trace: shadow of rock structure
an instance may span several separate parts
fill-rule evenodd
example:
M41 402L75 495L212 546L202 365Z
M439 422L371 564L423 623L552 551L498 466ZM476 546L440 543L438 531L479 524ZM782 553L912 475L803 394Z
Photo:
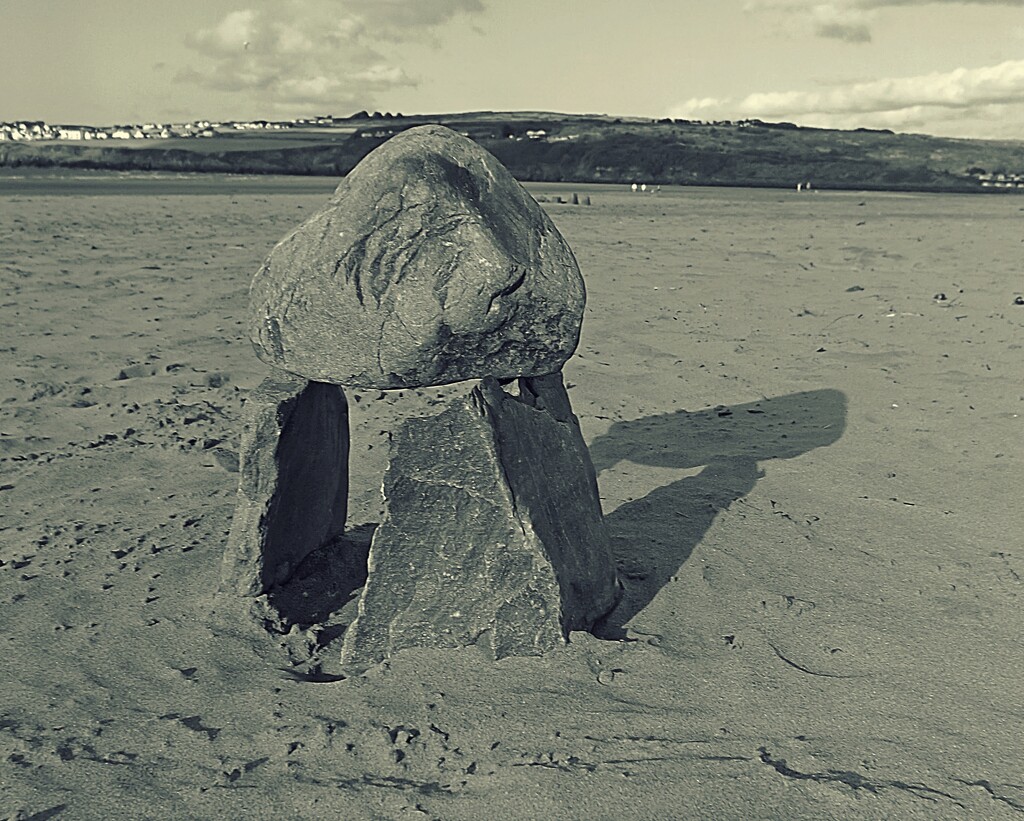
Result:
M312 630L310 663L337 649L348 669L364 668L407 646L455 647L487 641L494 657L542 653L566 641L569 630L589 629L615 606L621 592L600 507L596 475L562 381L561 368L577 347L585 302L585 287L572 251L542 209L495 158L474 143L439 125L406 130L367 156L340 185L327 204L277 245L254 277L250 291L249 330L256 354L274 370L244 406L238 503L223 563L221 590L255 600L255 610L273 630ZM373 533L345 533L349 438L344 387L391 390L469 381L482 380L434 417L409 419L393 432L390 463L384 478L385 516Z
M623 638L625 624L646 606L680 569L720 512L750 492L763 473L758 463L770 460L794 458L813 449L830 445L842 437L846 422L846 395L836 389L820 389L781 396L739 405L691 412L683 410L613 424L607 433L594 439L589 450L599 474L623 460L652 466L682 469L704 467L698 475L672 482L635 501L627 502L605 517L612 538L612 551L626 591L619 604L594 631L604 638Z

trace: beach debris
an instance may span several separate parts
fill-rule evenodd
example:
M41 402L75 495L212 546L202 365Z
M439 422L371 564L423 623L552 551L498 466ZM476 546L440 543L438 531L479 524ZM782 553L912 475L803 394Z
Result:
M1014 298L1013 304L1018 305L1024 305L1024 296L1018 295Z
M327 204L277 245L254 277L250 291L249 332L257 354L264 362L313 380L364 388L418 387L492 376L510 378L558 371L578 344L585 298L584 285L573 253L543 210L495 158L472 141L442 126L428 125L406 130L374 150L343 180Z
M255 597L287 579L306 556L343 533L347 511L349 438L347 402L342 387L313 382L285 373L276 373L262 382L247 398L242 411L243 424L239 458L239 483L236 506L222 565L221 590Z
M518 397L508 393L490 377L434 417L409 419L393 434L391 460L384 478L385 516L372 537L368 577L355 620L344 636L342 664L364 668L407 646L454 647L486 642L494 657L540 654L566 641L569 631L587 629L617 604L619 589L599 500L595 473L560 374L518 380Z
M937 302L942 302L948 299L945 293L940 292L934 295L933 299Z

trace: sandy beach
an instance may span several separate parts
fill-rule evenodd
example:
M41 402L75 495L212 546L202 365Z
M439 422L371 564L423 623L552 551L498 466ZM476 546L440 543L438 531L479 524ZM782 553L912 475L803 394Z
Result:
M598 634L573 633L569 646L545 657L491 660L480 650L402 652L385 664L345 681L315 681L291 671L288 647L308 640L300 631L274 638L214 591L236 496L239 407L267 371L252 352L243 325L249 280L273 245L324 202L336 181L207 177L199 194L186 177L120 185L86 174L87 182L0 179L0 598L5 686L0 689L0 819L332 818L359 819L746 819L1019 818L1024 809L1024 542L1020 489L1024 457L1024 311L1020 265L1024 201L1018 197L665 187L656 194L632 194L625 186L529 185L576 253L589 290L582 340L564 375L591 451L626 596ZM406 414L431 412L433 394L358 390L349 395L352 426L350 523L377 522L389 429ZM567 204L576 191L591 207Z

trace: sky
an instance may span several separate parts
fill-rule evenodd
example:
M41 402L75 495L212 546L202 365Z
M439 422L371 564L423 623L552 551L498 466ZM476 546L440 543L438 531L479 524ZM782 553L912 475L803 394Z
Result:
M833 128L881 128L956 137L1024 138L1024 0L457 0L19 0L0 0L0 121L43 120L51 123L103 125L197 120L284 119L330 114L344 117L359 110L433 114L469 111L546 111L709 120L759 119Z

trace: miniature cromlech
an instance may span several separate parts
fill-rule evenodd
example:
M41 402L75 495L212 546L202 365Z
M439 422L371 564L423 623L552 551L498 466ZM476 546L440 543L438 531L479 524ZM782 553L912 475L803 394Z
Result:
M586 630L616 605L619 591L592 464L560 374L578 344L585 301L585 288L574 255L547 215L494 157L468 139L438 125L404 131L371 153L348 175L325 206L280 242L254 277L250 292L249 331L257 355L275 370L246 403L240 460L239 498L223 564L222 589L258 597L285 583L313 551L343 549L348 475L348 422L344 388L411 389L468 380L483 380L434 417L409 419L393 432L391 458L383 483L385 515L373 535L357 617L345 633L341 653L346 664L365 667L407 646L455 647L487 640L495 657L541 653L565 641L570 630Z

